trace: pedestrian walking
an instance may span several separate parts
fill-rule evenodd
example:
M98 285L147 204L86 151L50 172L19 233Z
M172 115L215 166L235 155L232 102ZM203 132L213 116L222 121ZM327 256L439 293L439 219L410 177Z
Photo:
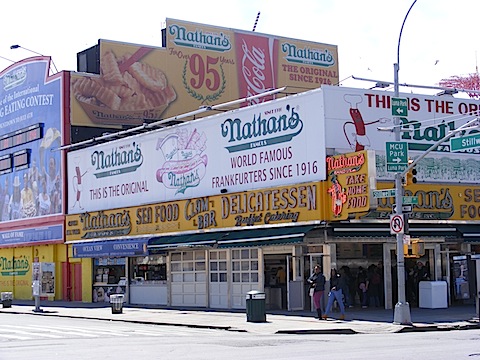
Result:
M343 301L343 296L342 289L339 287L341 275L336 269L332 269L330 281L330 291L328 297L328 301L326 309L323 315L323 319L327 319L330 311L333 305L335 300L336 300L340 309L341 314L339 318L344 321L345 317L345 307Z
M322 318L321 300L324 293L326 280L324 275L321 273L321 269L319 265L315 265L313 274L306 280L310 285L310 287L313 291L313 295L312 295L315 308L317 312L318 319L321 320Z

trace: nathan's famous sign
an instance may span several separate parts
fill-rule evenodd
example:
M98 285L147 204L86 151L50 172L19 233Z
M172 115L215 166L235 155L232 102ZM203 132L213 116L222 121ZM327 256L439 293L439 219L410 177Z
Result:
M67 224L66 237L67 241L78 241L99 238L109 238L153 234L164 234L185 231L273 225L299 223L297 224L317 223L324 218L321 207L320 195L324 184L320 182L314 182L290 186L227 194L139 206L122 209L88 212L67 216Z
M450 97L413 94L409 93L399 95L406 99L408 115L399 118L401 122L401 141L407 144L409 157L415 160L428 150L428 154L417 163L417 181L429 183L476 184L480 183L480 147L466 149L456 152L451 152L450 141L442 141L450 131L457 129L477 116L480 109L479 100ZM376 154L377 175L379 180L393 180L395 174L387 171L386 160L386 143L395 141L395 134L390 131L378 131L378 127L393 127L392 103L393 93L388 91L348 88L336 86L322 86L321 91L323 98L318 107L324 109L321 113L326 125L326 147L338 153L345 153L350 151L375 150ZM470 129L456 136L471 135L478 133L478 129Z
M324 203L329 205L326 212L328 220L341 220L346 219L353 214L368 211L377 204L372 196L372 192L376 187L375 164L375 155L373 151L364 151L358 152L326 157L326 161L328 181L328 187L327 191L329 200Z
M413 196L417 197L417 203L413 205L413 212L408 214L408 217L413 220L441 220L480 221L480 186L468 185L452 185L422 184L419 183L405 187L404 196ZM393 197L378 199L378 208L358 217L363 219L389 219L395 199ZM393 183L377 183L379 189L387 189L393 187Z
M161 48L104 40L100 40L97 49L100 74L71 73L71 102L72 124L83 126L117 127L141 125L145 122L152 122L207 107L263 93L268 90L288 86L294 92L317 88L324 84L339 84L337 46L213 26L167 18L165 31L166 44ZM273 99L273 95L253 99L249 104L255 104Z
M317 101L320 95L318 89L303 93L177 125L67 153L69 179L68 210L70 214L128 207L137 205L215 195L226 192L231 193L275 186L283 186L312 181L325 180L325 166L324 125L318 114Z

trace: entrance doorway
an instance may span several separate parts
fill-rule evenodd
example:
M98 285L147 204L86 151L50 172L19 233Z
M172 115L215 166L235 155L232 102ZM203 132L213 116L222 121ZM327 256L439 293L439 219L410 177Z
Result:
M405 257L405 293L406 301L409 303L410 307L419 307L419 281L425 281L434 280L434 276L433 259L434 251L431 249L425 249L425 254L421 257ZM396 251L391 251L391 257L392 269L391 273L392 279L392 299L394 305L398 302L398 285L397 262Z
M291 270L291 266L287 266L287 256L290 254L264 254L264 278L265 282L264 287L266 299L266 310L287 310L287 270ZM292 277L290 272L289 277L290 279Z

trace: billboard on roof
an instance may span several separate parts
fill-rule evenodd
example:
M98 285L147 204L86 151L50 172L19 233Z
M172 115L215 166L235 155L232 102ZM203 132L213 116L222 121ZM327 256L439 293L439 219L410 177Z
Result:
M178 115L207 106L223 103L262 93L269 89L288 86L288 93L302 92L326 84L338 84L338 55L337 46L276 36L171 19L166 20L166 47L156 47L105 40L99 40L100 74L72 73L71 82L71 105L72 125L119 128L134 126ZM242 105L249 105L271 100L274 96L267 96Z
M478 116L480 108L480 100L456 98L452 96L437 96L401 93L399 97L405 99L407 104L407 116L401 116L401 141L407 143L408 155L411 159L416 159L427 151L431 151L416 166L417 173L416 177L419 182L440 183L469 183L478 184L480 180L480 147L470 148L457 152L452 152L449 141L440 142L450 131L458 128ZM324 107L322 113L326 126L326 145L334 154L344 154L352 151L375 150L376 154L377 178L381 180L393 180L394 173L387 171L386 160L386 143L395 141L395 134L391 131L380 131L378 128L393 129L392 100L393 92L365 89L326 86L321 89L323 96L322 103ZM471 129L457 136L479 133L480 129ZM433 146L440 141L438 147Z
M63 214L63 172L60 152L52 152L51 150L62 145L63 103L63 74L59 73L53 76L49 76L50 57L34 57L15 63L0 73L0 214L0 223L29 218L29 225L32 225L32 219L45 216Z

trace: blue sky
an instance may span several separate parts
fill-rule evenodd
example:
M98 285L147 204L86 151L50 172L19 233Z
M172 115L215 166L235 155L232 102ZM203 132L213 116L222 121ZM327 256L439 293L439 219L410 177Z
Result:
M340 75L343 86L356 87L369 87L370 83L352 80L351 76L393 82L393 64L396 60L398 38L403 20L413 0L298 0L294 1L276 0L236 0L222 1L212 0L157 1L137 0L131 3L108 0L83 0L75 3L55 0L23 0L21 6L13 2L4 3L2 11L0 46L0 56L16 61L35 55L23 49L10 50L10 45L18 44L25 48L51 56L58 70L76 70L76 53L96 44L99 38L161 47L161 29L166 17L244 30L252 30L258 11L262 12L255 31L263 33L314 41L338 46ZM399 83L434 86L442 79L455 75L465 75L476 72L477 52L480 48L480 43L477 38L480 1L476 0L418 0L409 15L402 35L400 51ZM0 69L7 67L11 63L0 57Z

